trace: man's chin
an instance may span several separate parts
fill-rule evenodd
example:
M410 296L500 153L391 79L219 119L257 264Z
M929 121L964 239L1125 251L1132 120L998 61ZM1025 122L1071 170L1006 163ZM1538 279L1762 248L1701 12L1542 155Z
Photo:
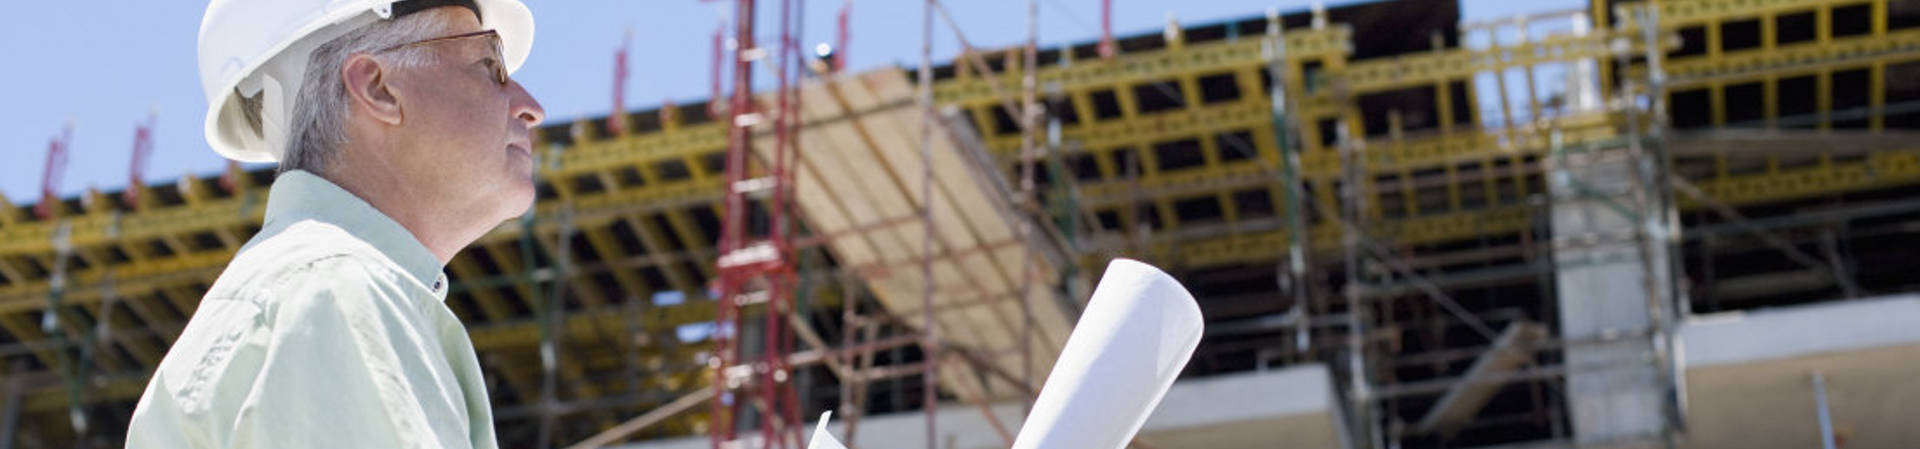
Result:
M523 178L515 177L495 193L499 212L503 221L526 214L534 207L536 192L531 176Z

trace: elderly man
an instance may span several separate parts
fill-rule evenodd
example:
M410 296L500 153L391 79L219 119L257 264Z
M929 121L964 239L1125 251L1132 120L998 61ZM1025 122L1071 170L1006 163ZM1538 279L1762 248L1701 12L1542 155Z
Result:
M208 140L217 152L238 160L279 162L281 173L270 191L263 228L240 251L212 287L154 375L131 418L128 448L258 448L323 447L496 448L486 386L465 328L443 303L449 285L442 267L465 246L528 208L534 196L530 132L545 116L539 104L507 75L526 57L532 37L531 15L518 0L213 0L199 35L202 78L209 99Z

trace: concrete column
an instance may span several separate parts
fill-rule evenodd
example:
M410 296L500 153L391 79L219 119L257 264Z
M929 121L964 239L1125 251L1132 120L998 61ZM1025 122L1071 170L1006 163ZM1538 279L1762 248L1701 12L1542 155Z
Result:
M1567 390L1574 440L1581 444L1657 437L1665 432L1664 388L1658 359L1656 310L1670 302L1671 279L1665 245L1656 243L1668 232L1661 224L1663 213L1655 212L1635 167L1637 163L1624 148L1561 152L1547 159L1558 307L1561 337L1573 343L1566 350Z

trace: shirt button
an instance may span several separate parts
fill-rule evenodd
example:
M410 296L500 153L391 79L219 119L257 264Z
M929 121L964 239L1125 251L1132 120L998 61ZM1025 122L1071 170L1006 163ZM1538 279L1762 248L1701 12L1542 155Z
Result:
M436 280L433 285L432 289L436 291L437 291L441 290L443 283L444 282L440 280Z

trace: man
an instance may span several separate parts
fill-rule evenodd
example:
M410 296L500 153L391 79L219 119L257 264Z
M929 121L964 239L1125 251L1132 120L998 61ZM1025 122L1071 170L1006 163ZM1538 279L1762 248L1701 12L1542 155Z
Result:
M496 448L486 387L465 328L443 303L448 286L442 267L466 245L528 208L534 196L530 131L545 118L540 105L507 75L523 60L531 43L531 16L518 0L214 0L208 8L200 36L202 78L211 106L206 131L213 148L230 159L279 161L281 173L272 187L261 231L241 249L210 290L156 371L131 418L128 448L260 448L323 447Z

